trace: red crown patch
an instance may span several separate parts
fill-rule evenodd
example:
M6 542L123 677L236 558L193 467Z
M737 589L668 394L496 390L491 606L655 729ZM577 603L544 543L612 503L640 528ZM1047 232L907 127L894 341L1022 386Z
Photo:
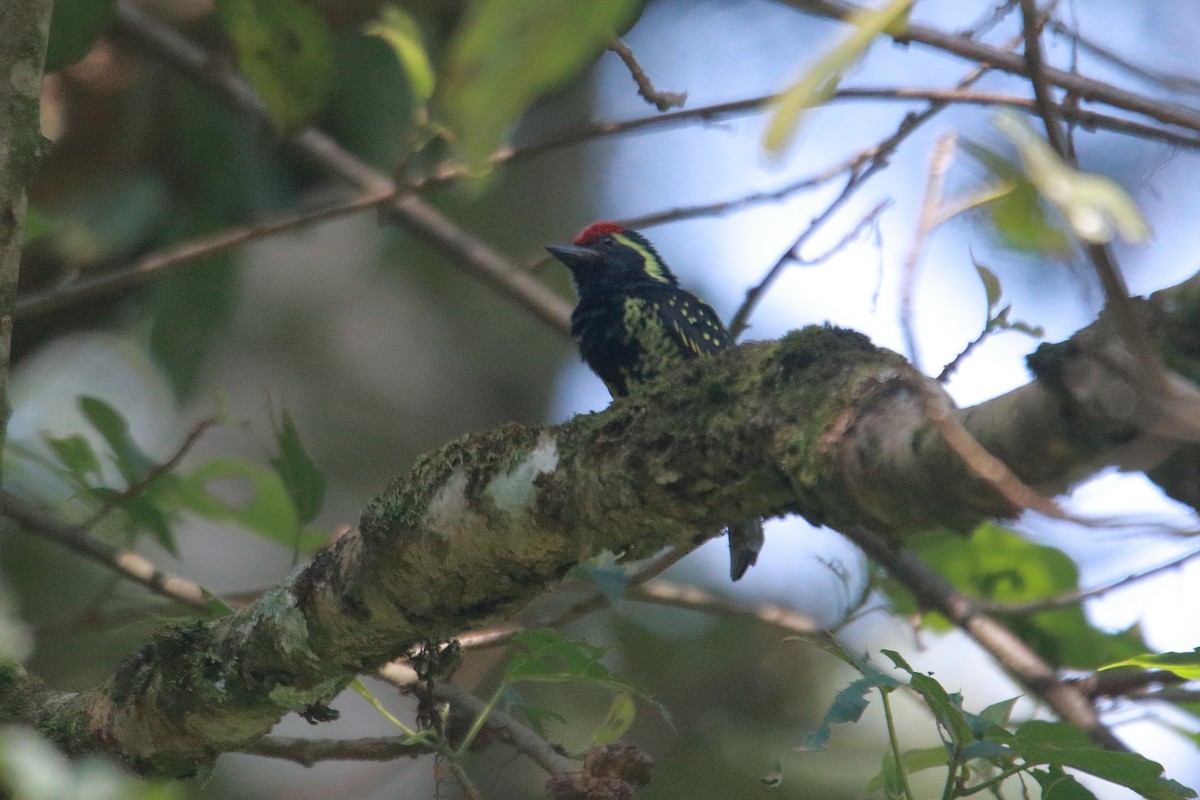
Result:
M592 224L587 227L574 239L573 244L577 246L586 246L594 242L605 235L615 233L620 233L626 230L623 226L618 223L610 221L600 221Z

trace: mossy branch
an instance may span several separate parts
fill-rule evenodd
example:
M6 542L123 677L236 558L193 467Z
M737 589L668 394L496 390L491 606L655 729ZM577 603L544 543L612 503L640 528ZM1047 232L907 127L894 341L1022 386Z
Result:
M290 710L314 720L329 717L326 705L356 674L372 671L411 648L513 612L555 583L573 566L605 550L641 557L666 546L691 547L735 519L791 513L838 528L868 528L900 541L909 532L942 526L964 529L1020 510L946 444L925 414L929 385L899 357L849 330L810 327L775 341L748 344L676 370L604 411L548 427L508 426L458 440L425 458L366 508L358 531L344 536L252 606L220 621L166 628L100 687L81 694L51 693L14 668L0 678L0 717L32 723L71 753L107 751L146 774L182 776L258 738ZM1165 430L1185 402L1145 399L1118 365L1123 348L1103 318L1065 344L1046 347L1032 363L1042 380L957 415L960 423L1029 486L1051 492L1105 464L1152 466L1179 446ZM1138 305L1170 364L1198 363L1200 277Z

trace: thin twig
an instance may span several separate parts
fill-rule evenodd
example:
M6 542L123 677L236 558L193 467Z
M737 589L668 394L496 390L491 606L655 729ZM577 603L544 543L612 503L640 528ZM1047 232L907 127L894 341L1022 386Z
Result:
M1094 599L1118 589L1141 581L1158 574L1180 567L1200 555L1200 548L1182 554L1157 565L1126 575L1091 588L1078 590L1047 599L1020 603L977 600L978 607L987 613L1017 616L1033 614L1038 612L1077 605L1087 600Z
M978 336L972 340L944 366L935 379L939 384L945 384L951 377L964 360L985 340L995 331L988 327L983 329Z
M654 106L661 112L665 112L673 108L682 108L686 102L687 92L678 93L657 90L649 77L629 47L622 42L620 38L615 37L608 43L608 49L619 56L628 69L638 88L638 94Z
M246 244L375 207L391 199L393 192L366 193L349 201L309 211L298 212L253 225L230 228L213 235L174 244L145 256L119 270L83 277L66 284L18 296L16 306L17 319L34 317L121 291L167 274L182 266L225 253Z
M695 122L710 122L739 115L769 110L772 102L779 98L776 93L628 120L591 123L541 141L517 146L504 146L491 156L488 162L493 166L516 162L602 138L653 129L664 129ZM848 87L838 89L827 102L870 100L909 102L916 101L943 101L953 104L1009 107L1036 115L1033 99L1004 93L930 88L896 87ZM1200 137L1130 119L1079 108L1073 103L1056 104L1060 114L1087 129L1107 130L1193 149L1200 148ZM469 167L453 162L447 162L436 167L425 177L408 185L411 190L423 190L471 175Z
M65 547L102 565L155 593L191 607L205 611L209 610L204 591L198 584L157 568L146 558L130 550L117 548L91 537L80 527L71 525L5 490L0 490L0 514L14 522L24 532Z
M793 253L798 253L808 239L873 175L884 168L893 152L915 131L924 123L948 107L949 102L938 100L930 103L924 110L907 114L893 133L875 145L862 151L851 158L846 169L850 175L841 191L825 209L813 219L785 254L773 265L759 282L748 290L743 301L731 319L729 327L735 339L742 334L748 325L750 315L768 289L781 273ZM988 72L985 68L976 68L967 73L958 83L956 89L966 89ZM1014 47L1020 38L1013 38L1009 44Z
M945 178L953 159L956 143L956 135L951 131L939 137L934 147L927 178L925 191L917 226L911 246L903 263L900 311L900 322L910 361L919 371L919 358L913 320L913 297L917 268L929 236L938 220Z
M1129 697L1137 700L1141 692L1151 686L1167 687L1187 683L1187 679L1165 670L1105 670L1070 681L1076 685L1087 695L1092 698L1109 697ZM1160 693L1140 695L1146 698L1159 699Z
M1174 399L1164 367L1145 330L1136 317L1125 280L1107 243L1085 243L1085 249L1102 286L1107 306L1111 311L1121 335L1137 355L1134 366L1142 391L1157 398ZM1040 23L1035 0L1021 0L1027 73L1034 90L1036 107L1045 127L1049 144L1065 162L1073 163L1071 152L1063 135L1057 109L1050 92L1048 72L1040 50Z
M1127 58L1089 38L1085 37L1077 30L1069 28L1059 20L1051 19L1047 26L1053 33L1069 38L1076 46L1092 55L1137 77L1173 92L1200 95L1200 81L1183 75L1173 74L1157 71L1135 63Z
M200 421L193 426L176 452L167 460L152 467L138 480L129 485L124 491L108 500L89 518L78 527L85 531L91 530L101 520L117 507L142 493L156 480L175 469L191 448L208 429L217 424L219 420L213 416Z
M914 370L913 382L920 394L928 419L949 446L963 461L971 472L990 485L1017 509L1031 509L1051 518L1076 522L1087 525L1091 523L1068 514L1053 501L1026 484L1002 461L986 450L971 434L959 420L956 410L939 384Z
M847 526L844 534L913 594L921 608L939 611L980 645L1014 679L1066 721L1080 728L1097 744L1110 750L1123 751L1129 750L1101 720L1093 704L1078 687L1059 678L1051 667L1011 631L981 611L975 601L958 592L946 578L920 561L910 552L896 550L881 537L866 529Z
M466 773L464 769L458 761L448 758L446 761L451 772L459 784L467 800L483 800L483 796L475 786Z
M1043 71L1048 82L1087 101L1098 102L1137 113L1200 133L1200 111L1174 103L1155 100L1102 81L1048 67ZM899 44L918 43L997 70L1027 76L1027 63L1024 56L964 36L925 25L911 23L890 36ZM803 12L845 21L862 10L862 6L840 0L776 0Z
M630 590L626 596L629 600L654 604L662 606L698 611L735 619L743 619L778 628L790 634L800 636L828 636L810 615L786 607L768 603L764 603L747 606L728 597L715 594L697 586L682 584L662 579L657 579Z
M564 611L542 617L525 624L510 623L460 635L456 639L465 649L481 649L495 647L508 643L516 634L526 630L560 627L609 606L611 602L605 593L596 591ZM664 553L650 561L630 577L626 588L628 592L656 577L689 554L688 550L673 549Z
M576 762L560 753L532 729L501 710L492 709L487 721L487 727L500 732L512 747L535 762L551 775L567 774L578 770ZM466 690L446 682L435 682L433 690L434 698L455 706L468 717L474 718L485 712L487 704Z

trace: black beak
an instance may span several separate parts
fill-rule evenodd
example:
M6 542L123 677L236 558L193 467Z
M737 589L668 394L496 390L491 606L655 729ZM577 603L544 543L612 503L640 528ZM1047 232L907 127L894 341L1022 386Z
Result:
M601 259L601 254L594 249L572 245L546 245L547 251L566 266L573 271L581 269L585 270L598 264Z

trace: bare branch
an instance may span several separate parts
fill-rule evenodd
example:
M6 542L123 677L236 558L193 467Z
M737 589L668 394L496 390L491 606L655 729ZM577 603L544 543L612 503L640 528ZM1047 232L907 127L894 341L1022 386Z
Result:
M945 177L954 156L956 136L952 131L940 136L934 147L928 172L925 191L917 227L909 250L903 264L900 312L900 321L910 361L919 370L919 357L913 322L913 292L918 264L924 251L927 239L938 220Z
M348 740L302 738L269 735L239 749L238 752L290 761L310 768L319 762L334 760L367 761L390 761L402 758L414 758L438 752L436 747L429 744L407 744L403 737L372 737Z
M535 762L551 775L567 774L578 769L575 761L563 755L534 731L505 712L494 709L489 714L486 727L499 732L505 741ZM486 704L467 691L446 682L439 682L434 684L434 697L457 707L457 712L474 719L487 711Z
M1200 81L1185 76L1157 71L1137 64L1095 41L1080 34L1078 30L1070 29L1059 20L1051 19L1048 24L1048 28L1055 33L1068 38L1081 49L1141 79L1158 85L1170 91L1200 95Z
M44 149L39 117L42 78L53 4L52 0L28 0L6 4L0 29L0 450L4 449L11 408L9 397L10 364L15 297L18 281L28 202L27 187L34 177Z
M785 254L781 256L758 283L747 291L745 298L731 319L729 327L734 338L739 337L749 324L749 318L765 293L782 272L787 263L798 254L803 246L819 229L870 177L885 167L892 153L918 128L948 106L948 101L932 101L922 112L912 112L905 116L895 132L877 144L860 152L848 162L849 176L842 190L826 208L812 220ZM984 68L977 68L972 70L959 81L956 88L964 89L976 82L988 71Z
M620 38L614 37L608 45L608 49L618 55L629 70L631 75L638 87L638 94L654 106L661 112L665 112L673 108L680 108L685 104L687 97L687 92L680 93L661 91L655 88L651 80L628 46L623 43Z
M1200 111L1171 103L1158 101L1104 82L1054 68L1046 68L1044 72L1047 81L1086 101L1097 102L1134 112L1200 133ZM975 40L968 36L951 33L925 25L910 24L902 31L891 36L899 44L916 42L998 70L1028 77L1028 67L1025 57ZM844 20L861 10L861 6L841 0L776 0L801 11L828 18Z
M79 278L66 284L18 296L16 306L17 319L34 317L121 291L169 273L180 267L207 258L226 253L248 243L304 228L326 221L372 208L393 198L391 190L363 195L349 201L309 211L304 211L248 226L234 227L215 234L172 245L162 250L146 255L122 269Z
M84 529L64 522L57 517L4 490L0 490L0 513L17 524L21 531L65 547L110 569L127 579L140 584L155 593L191 607L205 611L209 608L202 588L197 584L157 568L146 558L130 550L116 548L88 535Z
M565 336L569 334L570 304L545 285L495 252L482 241L415 195L399 195L381 207L385 217L450 256L455 264L493 286L502 294ZM147 13L130 0L118 0L119 27L163 60L214 91L229 105L269 129L271 119L247 82L225 64L211 58L208 53ZM288 140L288 145L306 158L359 187L361 191L375 197L395 193L396 188L392 180L350 154L325 133L310 127Z
M78 527L85 531L89 530L118 506L143 492L155 481L175 468L204 433L219 422L213 417L201 420L193 426L176 452L165 461L148 470L145 475L128 486L124 491L110 499L85 522Z

